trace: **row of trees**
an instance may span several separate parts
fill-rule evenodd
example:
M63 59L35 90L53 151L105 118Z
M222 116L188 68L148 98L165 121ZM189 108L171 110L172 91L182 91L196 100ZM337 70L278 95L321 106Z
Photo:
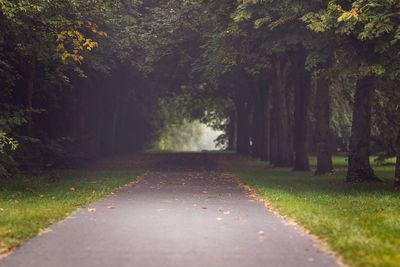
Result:
M260 69L258 78L266 76L266 86L261 84L261 91L254 102L254 110L266 108L263 112L263 131L254 134L255 149L254 153L278 166L293 166L294 170L308 170L307 137L309 118L307 113L310 104L314 104L313 111L315 125L314 138L316 143L317 163L316 175L333 171L330 144L330 111L338 106L330 107L332 90L342 87L340 92L351 96L351 103L353 107L351 129L349 140L347 182L378 181L369 163L372 125L375 136L380 136L388 148L395 147L396 152L400 150L398 143L400 137L399 124L399 93L397 89L399 56L399 15L400 5L395 1L332 1L327 6L326 1L244 1L235 8L230 25L234 36L246 35L245 42L253 38L253 45L259 40L258 47L247 51L256 51L257 58L262 58L259 51L267 52L264 58L268 65L266 69ZM238 142L238 150L247 152L247 137L237 136L246 140L244 148ZM373 108L375 124L371 124ZM253 114L253 120L258 121L257 115ZM399 187L397 176L395 188ZM311 91L314 99L310 102ZM254 27L249 31L249 24ZM348 100L342 97L341 101Z
M390 156L397 155L395 189L399 190L400 116L399 108L400 93L397 89L399 74L400 4L396 1L367 1L363 0L343 1L302 1L290 0L280 1L266 0L218 1L205 0L201 1L166 1L164 20L175 20L168 29L183 55L180 62L190 66L191 70L188 90L194 97L194 102L203 104L204 110L214 110L221 116L229 117L225 126L227 145L243 154L252 154L277 166L291 167L295 170L309 171L308 153L311 149L317 153L317 166L315 175L333 172L332 154L339 146L348 153L348 170L346 178L348 182L379 181L370 165L371 150ZM169 15L170 9L179 15L171 19Z
M393 0L282 1L264 0L172 0L150 1L129 0L51 1L0 1L0 152L0 159L3 173L12 169L14 164L29 168L29 164L49 166L69 165L95 156L134 151L151 146L158 138L170 116L161 107L174 99L184 99L186 106L182 111L188 119L200 119L226 132L218 141L243 154L252 154L277 166L291 167L295 170L309 170L308 152L317 153L317 175L333 171L332 154L339 147L349 154L348 182L378 181L369 163L370 151L400 156L399 93L397 87L399 76L400 3ZM400 163L398 159L396 170L396 189L400 187Z
M162 124L162 114L158 114L158 95L162 95L163 88L150 78L154 60L161 57L165 51L157 49L161 41L152 34L161 22L154 19L152 14L157 6L157 1L152 2L95 0L73 1L17 1L1 0L0 8L0 175L6 175L15 169L40 169L52 167L70 167L99 156L142 149L152 142Z

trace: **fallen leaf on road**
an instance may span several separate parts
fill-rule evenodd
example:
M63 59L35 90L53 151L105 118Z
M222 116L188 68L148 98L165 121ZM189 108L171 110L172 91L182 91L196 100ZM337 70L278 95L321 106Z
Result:
M8 254L12 252L12 248L10 247L4 247L6 248L1 248L0 251L0 260L1 260L7 256Z
M315 259L311 257L309 258L308 259L309 262L313 262L314 260Z
M113 205L109 205L108 204L107 209L114 209L116 207Z
M96 212L96 208L88 208L88 211L91 212Z
M266 239L265 234L265 232L261 230L261 231L258 232L259 236L259 241L264 241Z
M225 215L229 215L230 213L230 211L224 211L223 214Z
M204 191L201 193L208 194L208 191Z
M220 217L215 218L219 221L221 221L223 219Z

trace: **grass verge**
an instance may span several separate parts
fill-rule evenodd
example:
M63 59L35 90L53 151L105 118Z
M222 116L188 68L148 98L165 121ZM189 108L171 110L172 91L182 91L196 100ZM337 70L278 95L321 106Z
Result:
M40 176L36 177L28 176L20 176L11 180L3 181L0 180L0 256L6 254L30 239L34 237L44 230L52 224L67 217L73 211L88 204L105 197L119 187L135 180L144 170L113 171L64 171L59 173L57 178L53 181L47 176Z
M271 168L265 163L254 160L242 160L237 162L232 170L241 180L254 189L259 197L267 201L271 207L282 215L291 218L315 235L326 241L330 248L341 256L346 264L353 266L400 266L400 194L392 192L394 171L394 165L374 165L374 169L377 175L385 181L384 183L364 184L348 184L344 182L344 178L347 164L344 157L335 157L334 162L336 169L336 173L332 175L316 176L306 172L294 172L289 169ZM311 165L315 166L315 159L311 159Z

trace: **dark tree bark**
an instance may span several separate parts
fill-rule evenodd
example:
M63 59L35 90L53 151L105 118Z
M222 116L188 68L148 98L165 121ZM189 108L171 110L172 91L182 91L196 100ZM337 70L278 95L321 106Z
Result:
M252 156L259 158L261 157L262 149L262 138L263 134L262 119L262 108L261 104L257 101L255 104L253 111L252 120L252 134L251 138L252 142L251 148L252 152Z
M235 111L231 111L229 115L229 120L226 131L227 133L226 132L228 139L227 150L235 150L236 148L236 115Z
M32 135L32 117L33 101L34 85L35 75L36 69L35 62L30 59L28 59L25 64L25 85L24 98L25 108L27 111L27 135L30 136Z
M254 104L252 120L252 155L257 158L261 158L263 151L264 121L263 111L264 107L264 103L262 95L262 89L260 86L260 82L256 80L254 88L253 101Z
M293 152L290 123L287 94L288 90L288 75L290 66L290 62L287 55L282 54L274 55L273 64L275 72L275 76L272 82L275 84L271 88L273 106L271 112L271 155L270 162L274 165L280 167L291 167L293 163Z
M396 162L395 173L394 190L398 192L400 192L400 128L398 131L396 143Z
M317 163L317 167L314 175L319 175L327 173L331 173L333 170L332 155L330 147L330 109L329 86L330 84L329 79L326 75L322 74L317 78L316 85L315 113L316 123L316 135Z
M250 127L249 123L250 115L250 108L249 101L244 98L240 98L242 99L237 99L236 103L237 117L237 152L240 154L249 154L250 152Z
M116 146L117 125L118 117L118 111L117 96L115 96L115 97L112 109L111 128L111 153L112 155L115 154Z
M82 88L79 92L79 98L78 125L78 129L77 134L79 145L79 155L80 161L78 162L82 163L84 161L81 159L86 159L87 149L87 147L85 138L87 133L86 128L86 116L87 112L85 94L86 88Z
M97 83L95 79L85 79L79 88L78 105L78 135L77 139L79 143L79 147L80 163L84 164L89 161L95 158L99 155L100 150L99 139L100 127L99 123L101 120L98 114L98 102L97 98L100 90L102 90L101 83Z
M371 125L371 105L373 92L374 80L372 76L368 76L358 80L356 86L355 99L354 103L352 127L350 141L350 149L348 157L348 170L346 178L346 182L359 182L378 181L378 179L375 175L369 161L369 148Z
M263 119L262 120L262 128L263 126L262 135L262 145L261 160L265 161L269 161L270 159L270 116L270 110L269 87L267 83L261 82L261 97L263 109L262 110L263 114L262 115Z
M305 70L305 63L306 55L304 49L302 48L295 52L293 68L293 84L295 95L294 125L294 162L293 171L309 171L310 169L309 165L307 141L308 113L308 109L310 86L310 76L309 72Z

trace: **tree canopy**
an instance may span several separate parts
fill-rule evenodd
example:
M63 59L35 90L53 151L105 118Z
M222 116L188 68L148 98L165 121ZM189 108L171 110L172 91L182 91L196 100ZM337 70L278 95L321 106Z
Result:
M0 0L0 173L4 176L21 169L66 168L102 156L132 152L155 147L174 123L183 125L189 121L200 121L224 132L217 140L220 144L239 153L252 155L277 166L291 167L295 170L309 171L308 154L316 153L318 161L315 175L333 171L331 155L338 152L347 152L349 165L346 181L351 182L378 181L369 163L370 155L377 154L381 159L398 155L395 189L400 189L400 94L397 88L400 75L400 2L393 0L274 1L270 0L178 0L144 1L138 0L12 1Z

